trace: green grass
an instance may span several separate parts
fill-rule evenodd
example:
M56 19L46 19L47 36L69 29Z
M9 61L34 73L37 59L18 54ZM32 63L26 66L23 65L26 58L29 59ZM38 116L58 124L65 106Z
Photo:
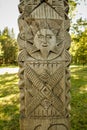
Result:
M0 64L0 68L7 68L5 67L10 68L17 68L19 66L17 65L11 64L13 65L9 64L11 65L2 64L1 66Z
M18 82L18 78L17 74L3 74L5 75L0 75L0 130L19 130L19 95ZM71 69L71 103L71 130L87 130L87 66L84 67L80 66L72 66Z
M85 67L79 66L75 66L77 67L72 67L71 70L71 98L72 96L71 101L71 125L72 129L70 130L87 130L87 66Z
M0 75L0 130L19 130L19 95L18 82L18 78L17 74L3 74L5 75Z

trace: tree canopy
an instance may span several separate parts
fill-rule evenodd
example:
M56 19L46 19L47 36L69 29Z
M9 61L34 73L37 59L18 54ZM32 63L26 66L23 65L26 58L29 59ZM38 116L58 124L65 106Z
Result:
M70 51L72 56L72 63L77 64L81 64L85 65L87 62L87 20L82 18L83 17L79 17L76 21L77 22L73 23L73 20L72 20L74 16L75 12L75 8L76 8L78 3L79 5L82 0L69 0L70 4L70 11L71 27L71 34L72 42ZM85 3L85 0L84 1Z
M10 64L15 63L17 58L16 59L17 55L17 42L15 38L14 37L14 33L13 29L10 31L7 26L5 29L4 27L4 29L0 34L0 63L5 64Z

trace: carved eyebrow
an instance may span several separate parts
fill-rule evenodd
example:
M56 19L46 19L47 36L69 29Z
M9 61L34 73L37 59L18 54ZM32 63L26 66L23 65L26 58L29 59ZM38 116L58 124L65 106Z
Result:
M46 36L52 36L52 34L46 34Z
M39 34L38 33L38 37L43 37L45 35Z
M52 37L54 35L50 34L46 34L46 37Z

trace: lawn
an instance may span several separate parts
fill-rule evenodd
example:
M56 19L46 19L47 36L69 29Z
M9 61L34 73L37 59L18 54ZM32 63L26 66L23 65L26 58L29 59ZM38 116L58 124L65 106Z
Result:
M5 73L7 74L0 75L0 130L19 130L19 95L18 82L18 78L17 74L11 74ZM78 66L71 66L71 98L71 130L87 130L87 65L86 67Z
M19 130L19 95L18 82L18 78L17 74L7 74L7 73L3 75L0 75L0 130Z
M70 130L87 130L87 65L86 67L78 66L73 67L72 65L71 70L71 87L72 85L71 90L71 125L72 129Z

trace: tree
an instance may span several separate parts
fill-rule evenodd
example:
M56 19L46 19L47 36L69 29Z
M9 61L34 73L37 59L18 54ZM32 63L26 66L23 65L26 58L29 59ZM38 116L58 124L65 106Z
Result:
M79 41L77 41L81 44L78 45L78 48L76 52L77 60L78 58L79 63L83 64L83 67L85 63L86 65L87 61L87 29L83 32L82 32L79 38Z
M12 31L11 34L7 27L3 30L3 31L1 35L0 36L1 49L1 53L3 58L3 63L7 64L11 63L15 63L17 55L17 43L13 36L14 35L10 35L13 33Z
M69 51L71 51L72 59L73 63L76 63L83 64L83 65L87 63L87 29L84 30L86 31L81 32L76 35L73 35L72 38L73 39L72 42L71 50Z
M87 63L87 39L86 41L87 33L87 28L86 30L87 26L87 20L82 18L81 16L79 19L78 18L76 22L73 22L72 18L74 17L76 6L77 8L77 4L81 4L79 3L83 0L69 0L70 4L70 12L71 26L71 32L72 42L70 51L71 51L72 58L72 62L76 64L77 63L83 64L83 65ZM84 4L85 2L85 0L84 0Z

